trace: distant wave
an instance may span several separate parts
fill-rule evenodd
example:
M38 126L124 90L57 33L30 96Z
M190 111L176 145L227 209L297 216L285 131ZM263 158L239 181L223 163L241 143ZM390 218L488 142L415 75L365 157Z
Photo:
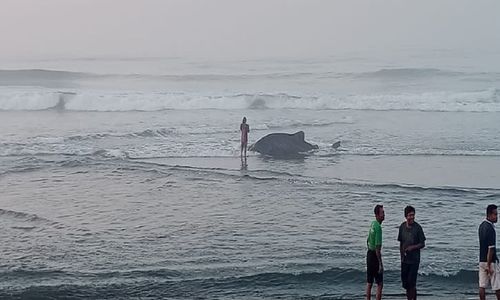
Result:
M452 71L448 71L434 68L386 68L375 71L369 72L355 73L355 77L368 78L404 78L406 79L410 77L415 78L429 77L436 76L462 76L468 73Z
M218 74L214 73L214 74L207 73L203 74L194 74L172 75L142 75L142 76L154 79L155 78L159 79L163 79L171 81L232 81L241 80L264 79L270 80L277 79L289 79L296 78L309 77L315 75L314 73L304 72L276 72L274 73L258 73L254 74L250 73Z
M96 76L97 75L87 73L66 71L51 70L39 69L21 69L19 70L0 70L0 78L5 82L5 80L31 80L35 79L48 80L75 79L78 79L84 77Z
M45 110L50 109L74 111L105 111L109 112L130 111L192 110L209 109L222 110L263 109L354 110L400 110L466 112L500 112L500 89L492 88L484 90L465 92L444 92L353 95L343 97L331 95L311 96L300 96L283 93L271 94L256 94L202 95L186 93L159 92L119 91L78 91L70 90L64 91L45 88L11 87L0 88L0 110L8 111L13 110Z
M112 73L104 74L43 69L20 69L18 70L0 70L0 85L28 85L30 84L37 85L36 82L42 83L48 81L74 81L84 79L101 79L105 78L112 79L138 79L162 81L180 82L201 81L207 82L218 81L235 81L259 79L265 79L269 80L278 79L286 79L306 77L315 75L314 73L306 72L275 72L253 73L204 73L182 74L161 74L157 75L130 73L124 74Z
M270 80L277 79L323 78L360 78L365 79L374 78L400 78L405 79L412 78L416 79L420 78L441 76L442 77L455 77L460 76L465 77L492 76L497 79L500 73L492 72L466 72L440 69L436 68L409 68L383 68L375 71L347 72L315 71L296 71L252 72L222 72L163 74L131 73L97 73L47 69L0 69L0 85L5 85L6 81L10 82L17 81L20 83L25 82L33 82L33 80L59 80L98 79L105 77L117 79L120 78L138 78L154 80L179 81L218 81L237 80L266 79Z

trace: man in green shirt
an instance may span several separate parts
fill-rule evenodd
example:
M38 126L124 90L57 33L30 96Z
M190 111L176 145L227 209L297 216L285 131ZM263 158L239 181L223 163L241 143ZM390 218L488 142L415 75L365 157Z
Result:
M371 291L374 280L377 283L376 300L380 300L382 296L383 280L383 267L381 255L382 239L382 229L381 225L385 218L384 210L382 205L376 205L374 209L375 219L371 224L367 240L367 275L366 298L367 300L371 300Z

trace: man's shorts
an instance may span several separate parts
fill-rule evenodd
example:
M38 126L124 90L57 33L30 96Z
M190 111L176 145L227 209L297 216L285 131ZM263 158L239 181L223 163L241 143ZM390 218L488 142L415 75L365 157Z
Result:
M379 273L379 261L375 251L371 250L367 250L367 283L373 284L374 281L379 285L383 284L383 273Z
M479 287L482 288L486 288L491 287L493 291L500 290L500 265L497 263L492 263L491 266L493 273L494 274L488 275L486 271L487 269L487 263L485 262L480 262L479 265Z
M404 289L408 289L416 287L417 278L419 266L419 263L412 264L402 263L401 266L401 275L402 285Z

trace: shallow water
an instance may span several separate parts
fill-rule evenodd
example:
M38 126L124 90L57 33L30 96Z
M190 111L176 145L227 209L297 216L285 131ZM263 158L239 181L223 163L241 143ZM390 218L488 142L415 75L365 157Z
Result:
M477 227L483 217L485 206L500 196L498 168L500 164L493 141L496 130L488 127L498 114L450 113L440 124L447 129L441 137L422 128L412 129L413 119L425 118L425 126L432 127L442 113L398 112L307 112L288 110L281 111L249 111L249 119L258 124L289 118L320 124L307 126L307 139L322 146L318 152L302 159L282 160L264 158L252 153L245 168L238 157L238 131L207 127L212 123L224 128L220 113L212 111L139 113L96 113L48 112L4 112L2 131L9 139L4 143L2 161L2 240L3 250L2 293L13 297L36 294L114 299L128 295L153 298L316 297L360 297L364 278L365 239L374 204L382 203L387 211L384 227L384 256L386 268L386 292L399 294L397 228L403 220L402 212L405 205L412 204L417 208L417 220L424 228L428 241L422 256L421 273L422 293L441 296L474 292L476 283ZM450 145L450 134L463 135L450 129L465 119L470 122L469 131L484 134L471 134L467 141ZM187 129L178 124L196 113L201 117ZM16 120L21 120L33 130L16 134ZM322 115L351 121L325 125ZM251 131L251 141L275 129ZM327 144L340 139L343 145L337 150L329 149ZM294 131L302 126L283 125L283 131ZM230 111L223 114L236 118L240 111ZM85 125L74 120L87 118Z
M500 199L500 164L498 92L494 73L466 74L433 70L366 70L356 75L350 69L340 78L313 68L306 73L287 77L272 75L245 77L203 77L181 74L177 77L138 78L133 93L116 88L131 78L102 78L104 87L96 88L95 75L41 74L4 75L12 82L4 85L0 100L0 177L1 187L0 212L2 259L0 263L0 297L10 299L69 299L86 298L99 299L286 298L361 299L364 294L366 237L375 203L385 205L384 239L385 289L388 298L401 299L397 231L406 205L413 205L427 238L420 269L419 293L429 298L465 299L475 297L477 286L477 229L487 205ZM243 115L250 121L250 143L271 132L305 131L307 140L320 146L320 150L298 159L272 159L250 152L245 166L239 158L239 124ZM157 93L158 81L189 90L173 102ZM337 80L349 82L341 97L325 96ZM446 82L446 93L425 80L430 75ZM284 94L265 85L268 81L291 87ZM202 98L194 98L192 90L199 81ZM81 95L60 97L60 90ZM322 92L310 99L309 88ZM364 93L347 96L358 86ZM342 141L339 149L330 148L335 141ZM244 96L218 97L237 92ZM173 109L168 106L183 104L182 109ZM43 87L29 85L35 79ZM247 92L241 88L250 79ZM392 103L398 103L394 109L385 109ZM65 104L52 108L53 101ZM318 87L307 86L312 80ZM135 110L145 105L147 111Z

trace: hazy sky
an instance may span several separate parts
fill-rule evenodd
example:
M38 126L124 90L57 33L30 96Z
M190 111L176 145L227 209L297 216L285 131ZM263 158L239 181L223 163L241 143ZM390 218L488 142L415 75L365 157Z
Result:
M128 56L141 57L145 56L228 57L234 58L323 56L346 51L362 51L416 48L433 49L460 49L483 50L500 49L500 0L420 0L416 1L394 0L301 0L68 0L0 0L0 58L11 57L59 57Z

